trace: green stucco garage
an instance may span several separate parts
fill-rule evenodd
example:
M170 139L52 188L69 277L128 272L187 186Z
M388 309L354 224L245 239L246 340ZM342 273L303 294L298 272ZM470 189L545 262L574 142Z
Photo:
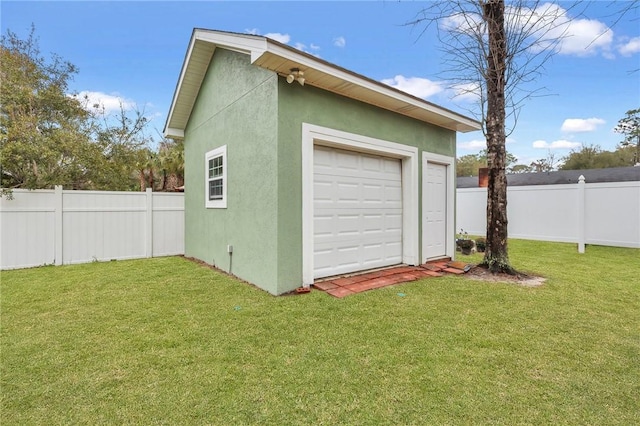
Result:
M349 71L265 37L197 29L193 33L165 127L165 136L185 139L185 255L202 260L274 294L282 294L313 283L313 279L401 263L418 264L426 260L454 255L454 177L456 132L478 130L480 123Z

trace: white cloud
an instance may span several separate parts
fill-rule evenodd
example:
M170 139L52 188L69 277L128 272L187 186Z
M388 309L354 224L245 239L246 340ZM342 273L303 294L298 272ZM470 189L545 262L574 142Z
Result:
M613 41L613 32L606 24L594 19L577 19L570 17L567 10L556 4L546 3L531 11L533 19L529 20L525 15L519 19L527 18L528 22L522 24L534 31L534 36L539 37L539 49L546 49L553 46L557 53L566 55L587 56L595 55L600 52L607 57L611 56L610 47Z
M320 50L320 46L312 43L308 46L305 44L300 42L296 42L293 47L304 52L320 58L319 54L312 52L315 51ZM284 44L288 44L291 40L291 36L289 34L285 34L277 32L263 34L263 36L274 40ZM253 35L260 35L260 30L257 28L252 28L250 29L245 29L245 33Z
M469 102L477 102L480 100L482 87L477 83L467 83L463 84L457 84L452 86L451 89L453 92L453 98L458 101Z
M296 42L294 45L295 48L308 54L312 55L316 57L321 58L321 56L313 51L314 50L318 50L321 48L320 47L312 43L309 47L310 50L307 49L308 46L304 43Z
M444 90L441 83L418 77L405 77L401 75L396 75L394 78L380 80L381 82L397 89L421 98L427 98Z
M133 101L122 97L116 93L110 94L106 94L102 92L86 91L82 91L75 95L68 95L74 98L85 104L87 109L99 108L104 110L106 114L119 111L121 107L127 110L135 108L137 104Z
M613 31L603 23L596 20L579 19L571 21L567 24L566 38L561 41L557 51L561 54L583 56L588 56L596 54L601 50L605 56L609 56L607 53L613 40Z
M590 56L599 53L606 57L612 57L611 48L614 33L606 24L594 19L579 19L569 16L569 11L555 3L544 3L534 9L528 8L515 8L507 6L505 12L506 20L527 33L531 34L531 41L536 44L531 49L536 52L553 48L560 54L582 56ZM467 34L483 34L487 31L480 15L472 13L452 15L441 20L440 28L446 31Z
M341 48L346 46L346 40L343 36L339 36L339 37L334 38L333 42L334 46L339 47Z
M573 142L565 140L557 140L550 143L543 140L538 140L533 142L532 147L538 149L551 149L549 150L558 149L572 149L580 147L582 144L579 142Z
M291 38L289 34L285 34L279 33L275 32L277 33L268 33L264 34L264 38L265 37L272 39L281 43L285 44L289 43L289 42Z
M481 150L486 149L486 142L483 138L482 140L473 140L466 142L459 142L457 145L458 148L464 150L474 151L476 152Z
M596 131L598 126L605 124L605 120L598 118L579 119L575 118L571 118L569 119L565 119L561 127L561 131L571 133L588 132Z
M631 39L630 39L623 44L619 45L618 48L619 53L625 56L630 56L636 53L640 53L640 37L636 37Z
M487 148L486 141L485 139L475 139L470 141L464 142L458 142L457 145L458 149L472 151L476 152L481 151ZM505 142L508 145L516 143L515 139L507 138Z
M480 15L473 13L457 13L440 20L440 27L446 31L453 31L463 33L475 33L484 32L484 25Z

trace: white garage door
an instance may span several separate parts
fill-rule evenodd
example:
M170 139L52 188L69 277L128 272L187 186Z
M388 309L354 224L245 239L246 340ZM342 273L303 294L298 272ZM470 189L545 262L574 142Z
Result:
M397 264L402 262L402 193L401 160L319 146L314 147L314 277L316 278Z

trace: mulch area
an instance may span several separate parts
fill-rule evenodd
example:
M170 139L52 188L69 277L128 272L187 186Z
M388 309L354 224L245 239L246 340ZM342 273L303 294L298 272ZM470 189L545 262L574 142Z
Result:
M474 280L490 282L503 282L515 284L527 287L534 287L541 286L546 280L546 278L537 276L532 276L520 273L513 275L505 273L491 273L488 269L478 266L473 266L464 277Z

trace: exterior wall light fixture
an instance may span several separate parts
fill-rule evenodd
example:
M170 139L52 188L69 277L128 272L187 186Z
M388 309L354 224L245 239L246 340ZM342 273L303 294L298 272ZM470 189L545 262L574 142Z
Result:
M301 86L304 86L305 80L304 76L304 72L297 68L292 68L289 75L288 75L286 79L287 83L291 84L293 81L297 81Z

